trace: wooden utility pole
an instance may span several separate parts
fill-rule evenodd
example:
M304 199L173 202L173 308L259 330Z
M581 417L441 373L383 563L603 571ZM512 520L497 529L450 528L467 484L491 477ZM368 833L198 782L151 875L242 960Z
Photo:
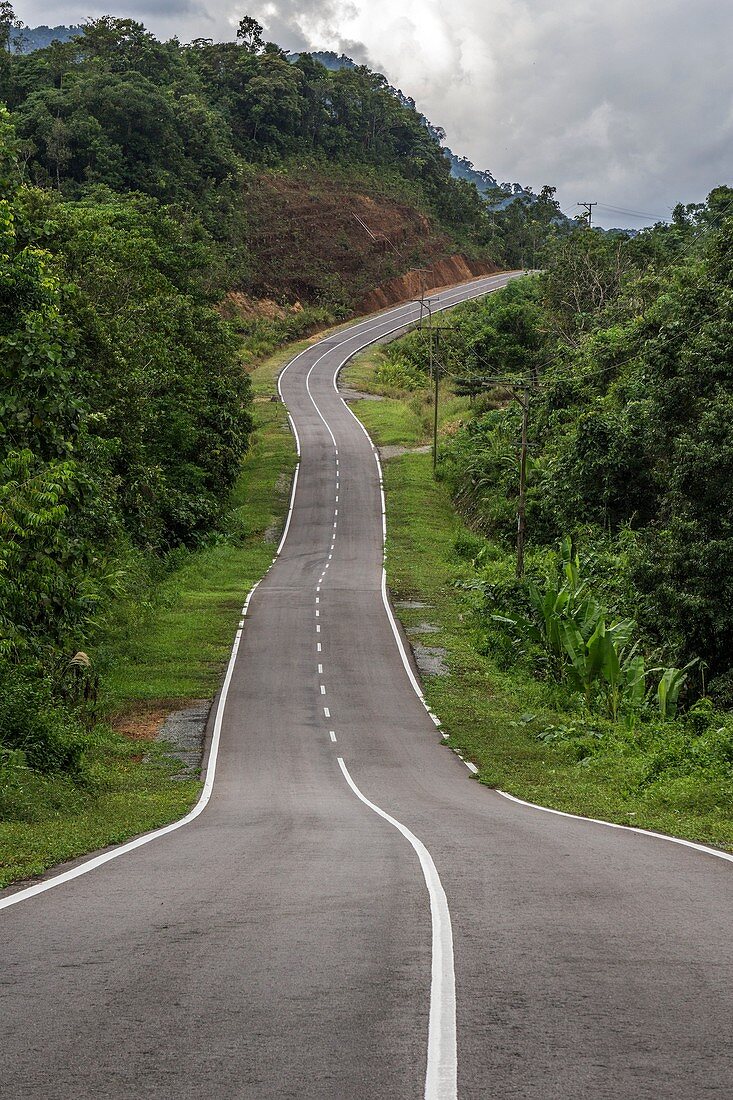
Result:
M580 202L576 204L583 208L587 214L588 222L588 229L592 228L592 208L599 204L596 202Z
M432 314L429 313L429 368L434 387L433 432L433 446L432 450L433 462L433 471L437 466L438 425L439 386L440 378L440 361L434 356L433 347L433 333L438 342L442 331L452 331L451 326L432 326Z
M433 430L433 471L435 472L437 465L438 423L439 380L439 363L433 359L432 330L431 324L430 333L430 369L434 382L434 407ZM439 332L435 334L439 336Z
M524 558L526 527L526 471L528 440L529 396L528 388L524 387L519 398L522 410L521 447L520 456L520 481L517 520L517 547L516 574L517 578L522 578L524 571Z

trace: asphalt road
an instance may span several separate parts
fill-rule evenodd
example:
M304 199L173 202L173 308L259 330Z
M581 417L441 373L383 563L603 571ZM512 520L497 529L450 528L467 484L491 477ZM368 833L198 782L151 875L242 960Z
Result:
M333 387L334 373L350 354L417 315L408 305L357 324L307 350L281 376L281 391L295 423L302 453L289 528L279 558L252 596L229 668L214 733L204 800L183 825L72 868L65 879L49 878L30 892L0 894L2 1038L0 1092L4 1098L90 1098L331 1098L335 1100L535 1098L623 1100L723 1097L733 1094L732 864L714 854L514 803L474 783L464 763L447 750L409 679L382 591L383 513L379 470L370 442ZM501 286L506 277L493 277L442 293L434 309Z

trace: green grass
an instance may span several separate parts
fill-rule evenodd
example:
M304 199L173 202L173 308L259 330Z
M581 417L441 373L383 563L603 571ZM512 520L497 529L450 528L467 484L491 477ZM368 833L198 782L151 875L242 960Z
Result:
M424 687L427 700L449 734L449 744L479 767L479 781L540 804L582 815L655 830L733 850L733 779L709 770L693 774L676 774L672 768L649 782L650 768L660 755L659 729L640 727L633 735L612 730L609 723L591 722L607 734L601 741L583 738L553 744L537 739L537 733L549 726L585 728L589 720L558 689L537 680L520 668L503 669L479 650L479 627L471 593L455 588L455 582L475 578L474 566L460 550L479 541L458 516L445 485L433 479L430 454L407 454L390 459L384 464L387 508L387 567L390 589L395 600L419 600L430 607L399 612L406 628L427 620L439 629L425 641L446 648L449 675L426 677ZM383 402L363 401L352 406L378 445L422 441L409 415L418 401L414 393ZM368 391L380 356L370 353L349 367L348 382ZM496 575L512 575L512 555L492 545ZM400 400L409 429L401 441L395 439ZM443 431L449 431L454 410L447 404L442 418ZM592 740L593 749L580 760L578 748Z
M124 719L127 728L134 729L137 720L144 724L146 714L161 714L178 708L191 699L209 699L215 694L226 664L245 595L270 564L285 520L296 451L282 403L272 402L277 372L289 357L309 341L272 356L253 371L255 433L233 496L227 536L208 548L181 555L176 568L150 590L148 576L141 576L141 598L118 605L104 644L92 655L103 674L102 708L107 718ZM171 780L180 767L159 744L132 740L102 722L88 736L83 768L76 778L56 772L44 775L19 767L3 771L0 803L0 887L41 873L50 866L169 823L185 814L199 795L199 782Z
M140 605L130 605L111 637L105 655L107 690L116 710L123 711L140 700L203 698L212 696L219 683L246 594L269 566L277 545L287 507L295 461L295 449L283 404L271 401L278 369L292 352L288 350L273 357L253 372L255 434L233 494L228 536L215 545L187 555L180 567L162 582L141 618Z
M367 429L382 446L397 446L414 447L432 442L433 424L433 395L430 387L409 392L381 384L375 375L384 361L384 353L381 347L377 346L367 350L349 363L342 373L342 384L360 392L382 396L380 400L362 401L359 405L359 416ZM467 414L469 407L468 399L455 397L447 386L441 384L439 394L439 426L442 431L449 431Z
M200 784L192 781L172 781L172 774L181 768L156 744L143 744L147 760L141 761L141 745L115 733L108 726L100 726L91 735L81 778L60 774L44 775L27 771L19 772L17 778L4 783L0 802L4 819L0 824L0 887L40 874L51 866L166 824L182 816L196 800Z

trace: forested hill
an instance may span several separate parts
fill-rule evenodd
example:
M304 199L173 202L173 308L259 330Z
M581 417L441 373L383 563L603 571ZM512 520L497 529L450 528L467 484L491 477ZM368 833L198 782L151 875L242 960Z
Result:
M491 172L475 167L466 156L461 156L444 145L442 149L449 163L451 176L474 186L485 199L489 201L492 210L502 210L520 196L530 205L537 198L531 189L518 184L500 184ZM321 51L312 55L323 66L335 72L342 68L358 68L357 64L344 54L336 54L331 51ZM445 142L446 133L422 116L427 129L439 143ZM409 109L416 110L415 100L404 95L400 89L392 88L395 96ZM288 58L295 62L300 54L289 54Z
M48 47L55 41L67 41L77 35L81 34L83 29L81 25L75 26L60 25L53 27L45 25L34 27L19 27L14 30L10 43L11 51L15 53L30 53L36 50Z
M479 170L466 158L443 146L444 157L448 160L450 177L473 186L488 201L493 212L502 211L511 203L520 200L527 206L533 205L537 198L530 189L515 183L499 183L490 171ZM80 37L84 39L84 28L61 26L53 28L41 26L34 28L22 28L14 30L11 37L11 48L19 53L28 54L48 47L55 41L61 44ZM331 73L343 71L366 71L351 58L328 51L321 51L310 54L289 53L282 51L280 57L297 66L303 58L310 58ZM420 121L436 144L442 145L445 135L441 128L432 124L425 116L419 113L414 100L400 90L390 87L382 76L371 74L378 78L382 90L390 91L403 107ZM195 44L198 49L214 46L213 42L201 40ZM492 243L495 251L502 244L494 233ZM556 221L561 224L562 218L558 210Z
M471 184L453 178L439 141L416 110L394 94L383 77L362 66L330 70L306 54L293 61L246 17L235 42L160 42L138 22L107 17L87 22L79 34L28 53L11 52L18 21L6 0L0 6L0 174L0 816L4 784L22 795L28 771L76 775L84 752L104 643L122 607L143 606L163 568L213 539L239 538L228 518L253 423L248 366L277 345L387 300L410 298L431 285L535 258L557 212L550 193L532 214L518 209L497 218Z
M107 18L87 23L80 35L32 53L7 57L0 74L0 93L13 114L16 130L23 144L27 179L69 198L103 185L119 193L137 192L193 212L220 249L219 273L231 289L293 301L325 302L343 310L358 308L375 285L462 252L476 265L503 259L501 236L474 187L453 179L439 144L416 111L393 96L385 78L362 66L331 71L307 54L292 62L277 45L264 42L255 21L236 43L159 41L137 22Z

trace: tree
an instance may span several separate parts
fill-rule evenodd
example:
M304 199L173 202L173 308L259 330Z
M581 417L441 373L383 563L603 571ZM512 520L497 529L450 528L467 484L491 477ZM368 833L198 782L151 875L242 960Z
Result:
M264 43L262 35L264 29L255 19L250 16L245 16L240 20L236 34L236 38L247 52L255 55L262 52L264 48Z

